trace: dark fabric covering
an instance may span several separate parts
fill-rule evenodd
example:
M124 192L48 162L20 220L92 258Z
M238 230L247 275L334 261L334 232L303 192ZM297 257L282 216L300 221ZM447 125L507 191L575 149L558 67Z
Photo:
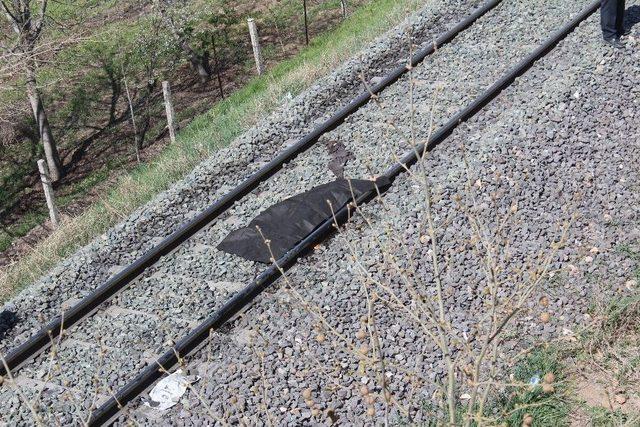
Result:
M265 263L271 263L271 254L263 238L270 239L271 251L277 260L317 228L324 221L332 217L334 212L345 206L352 198L374 189L375 181L340 179L329 183L319 186L278 203L268 208L251 221L248 226L231 232L218 246L220 250L237 255L249 260ZM260 228L262 235L256 228Z

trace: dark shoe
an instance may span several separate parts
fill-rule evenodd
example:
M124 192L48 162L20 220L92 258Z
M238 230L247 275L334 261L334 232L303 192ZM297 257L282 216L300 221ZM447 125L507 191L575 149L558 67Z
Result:
M629 36L632 32L630 28L622 31L621 32L619 35L620 37L624 37Z
M604 39L605 44L606 44L616 49L622 49L625 47L623 43L621 42L619 38L613 38L609 39Z

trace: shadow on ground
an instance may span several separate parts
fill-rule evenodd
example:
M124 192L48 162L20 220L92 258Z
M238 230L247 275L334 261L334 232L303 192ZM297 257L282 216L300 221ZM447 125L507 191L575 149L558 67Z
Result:
M625 28L630 29L640 22L640 6L635 5L630 7L626 10L625 17Z
M0 311L0 340L2 340L7 332L11 330L14 325L18 322L18 318L16 313L8 310L3 310L5 311Z

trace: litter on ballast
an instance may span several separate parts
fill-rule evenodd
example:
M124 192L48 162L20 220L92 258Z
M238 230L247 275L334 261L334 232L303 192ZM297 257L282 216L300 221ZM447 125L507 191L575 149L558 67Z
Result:
M244 258L253 261L270 264L271 258L278 259L315 230L320 225L325 221L332 218L333 214L355 198L380 186L386 185L388 181L381 179L377 181L339 179L332 182L318 186L273 205L262 212L245 227L231 232L225 238L217 247L218 249Z
M143 402L145 405L159 411L164 411L176 405L185 393L189 385L196 382L201 378L197 377L187 377L183 375L182 371L180 369L159 381L149 394L151 400Z

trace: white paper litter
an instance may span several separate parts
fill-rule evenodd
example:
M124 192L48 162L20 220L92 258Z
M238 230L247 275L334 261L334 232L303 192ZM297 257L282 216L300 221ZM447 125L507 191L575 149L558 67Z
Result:
M182 373L180 369L159 381L149 394L151 401L149 402L144 402L145 405L159 411L163 411L172 407L178 403L180 398L184 395L189 385L199 380L199 377L185 377Z

